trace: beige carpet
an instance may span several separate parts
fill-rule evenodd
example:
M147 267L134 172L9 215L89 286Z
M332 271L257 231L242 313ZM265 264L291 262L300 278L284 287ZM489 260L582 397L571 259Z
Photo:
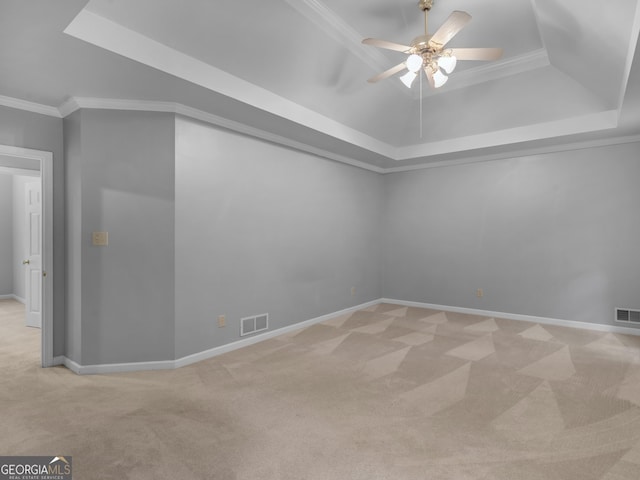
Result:
M637 480L640 476L640 338L383 304L175 371L80 377L63 368L39 369L39 332L20 326L20 304L0 302L0 425L0 455L72 455L76 479L307 479L562 480Z

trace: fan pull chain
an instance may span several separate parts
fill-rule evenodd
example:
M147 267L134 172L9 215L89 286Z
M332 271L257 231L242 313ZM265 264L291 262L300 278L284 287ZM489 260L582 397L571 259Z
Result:
M420 136L421 139L423 135L423 101L422 103L423 91L422 86L423 82L422 78L423 76L421 71L419 77L420 87L420 96L419 103L420 101L419 112Z

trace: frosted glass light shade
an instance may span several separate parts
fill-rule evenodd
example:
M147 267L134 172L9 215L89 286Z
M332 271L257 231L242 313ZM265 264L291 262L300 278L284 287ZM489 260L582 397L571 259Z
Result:
M407 59L406 63L405 61L407 67L409 71L414 72L418 72L421 68L423 64L423 60L421 56L415 54L411 54Z
M444 70L448 74L452 73L456 66L457 60L455 56L443 56L438 58L438 66Z
M436 88L438 88L442 86L447 82L448 78L448 76L444 74L439 69L433 74L434 86Z
M405 75L403 75L400 79L407 88L411 88L413 82L417 76L417 73L412 71L408 71Z

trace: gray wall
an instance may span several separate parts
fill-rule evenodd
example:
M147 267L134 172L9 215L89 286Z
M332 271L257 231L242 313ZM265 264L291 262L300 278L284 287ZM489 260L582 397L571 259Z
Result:
M0 296L13 294L13 238L12 234L13 216L13 184L11 175L4 174L0 174Z
M224 344L239 339L239 318L269 312L272 330L379 298L381 294L379 265L380 247L379 241L382 179L380 175L333 162L184 119L177 119L176 131L176 357L180 357ZM227 327L218 329L217 317L223 313L227 318ZM351 287L356 287L356 296L351 296Z
M0 105L0 144L46 151L53 153L53 177L54 191L53 206L54 224L53 228L54 260L53 337L54 346L53 351L54 356L64 355L65 351L65 239L64 178L63 135L63 123L62 119L37 114L6 107Z
M74 359L84 365L151 361L172 359L174 354L174 161L175 122L172 114L86 110L72 115L66 122L68 202L68 225L70 260L69 292L71 333L70 338ZM109 231L109 244L106 248L91 245L92 231ZM78 358L78 334L82 340Z
M638 250L640 235L640 187L640 143L635 143L485 163L385 175L383 291L385 297L404 300L612 325L614 307L640 308L640 257ZM477 288L483 288L485 297L478 299L475 295Z
M640 168L639 143L382 176L183 119L168 114L83 110L63 121L0 106L0 143L54 152L54 355L64 355L84 365L173 359L238 340L240 317L269 311L272 330L382 297L590 322L611 324L614 306L639 308L640 258L635 249L640 233L638 217ZM91 231L109 230L110 246L94 248L90 242ZM225 313L228 327L217 328L216 318ZM66 144L67 171L62 162L63 140ZM65 297L65 252L68 256L67 289ZM484 299L475 298L475 289L484 288Z
M82 328L82 246L85 240L82 235L82 148L81 123L82 111L77 111L64 119L64 139L66 167L65 172L66 238L66 257L67 261L66 276L66 305L67 309L66 334L66 357L75 362L81 364Z

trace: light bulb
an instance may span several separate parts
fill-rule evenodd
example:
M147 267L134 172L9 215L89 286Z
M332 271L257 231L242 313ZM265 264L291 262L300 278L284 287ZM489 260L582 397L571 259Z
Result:
M439 67L441 68L448 74L452 73L456 66L457 62L456 56L443 56L439 57L437 62Z
M444 74L438 68L433 75L434 85L435 88L439 88L444 85L447 81L448 77Z
M419 71L423 64L423 60L421 56L415 54L411 54L407 59L405 63L408 70L412 72L416 72Z
M411 88L413 82L417 76L417 73L412 71L408 71L405 75L403 75L400 79L407 88Z

